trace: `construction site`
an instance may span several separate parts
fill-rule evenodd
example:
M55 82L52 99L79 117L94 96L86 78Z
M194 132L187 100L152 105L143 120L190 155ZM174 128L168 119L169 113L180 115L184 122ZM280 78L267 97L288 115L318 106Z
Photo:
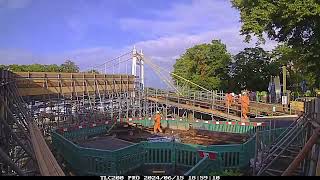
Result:
M171 84L173 90L158 89L145 87L143 65L148 64L156 69L161 69L134 49L129 54L131 62L131 72L127 74L63 73L37 72L14 72L3 70L0 74L0 160L0 175L20 175L36 176L113 175L208 175L229 170L237 171L243 175L258 176L277 176L281 175L314 176L320 173L319 143L320 123L320 100L316 98L309 101L305 101L300 109L278 104L255 101L251 101L247 119L243 118L243 108L237 97L229 105L223 91L209 91L197 84L202 90L181 89ZM181 82L194 84L181 76ZM156 123L159 123L160 132L156 131Z

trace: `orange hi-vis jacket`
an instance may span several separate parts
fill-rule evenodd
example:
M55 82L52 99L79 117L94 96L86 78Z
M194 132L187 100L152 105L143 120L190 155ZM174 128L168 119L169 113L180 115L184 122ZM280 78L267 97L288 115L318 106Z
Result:
M161 120L161 118L160 114L156 114L155 117L155 123L160 124Z
M155 117L154 129L154 133L157 133L157 131L162 132L160 125L161 127L161 118L160 114L156 114Z
M227 96L225 98L226 104L226 106L231 106L233 101L233 96L229 93L225 95Z
M250 103L249 98L247 95L243 95L242 97L241 95L240 101L242 108L246 109L247 111L249 107L249 101Z

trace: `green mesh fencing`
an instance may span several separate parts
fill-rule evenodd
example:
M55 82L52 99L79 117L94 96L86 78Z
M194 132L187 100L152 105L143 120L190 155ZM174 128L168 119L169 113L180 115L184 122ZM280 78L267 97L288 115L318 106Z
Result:
M189 168L190 175L204 175L210 172L228 169L241 169L249 166L250 160L255 154L255 136L253 136L246 142L242 144L216 145L206 146L173 142L143 142L113 151L81 147L72 142L71 140L98 135L106 132L110 126L104 125L76 129L70 131L52 132L52 138L53 144L58 153L62 155L64 159L77 174L82 175L123 175L139 167L143 164L148 165L174 165ZM270 144L275 138L279 136L284 129L277 129L268 131L269 127L261 126L256 126L253 124L242 125L238 123L229 124L231 123L218 124L210 122L201 121L190 123L186 120L180 119L175 120L162 120L162 126L174 129L189 129L189 127L213 131L239 133L245 133L252 134L259 130L260 140L266 144ZM217 152L218 156L216 160L202 160L198 153L199 150ZM144 126L153 126L153 122L151 119L133 120L127 119L129 121L141 124Z

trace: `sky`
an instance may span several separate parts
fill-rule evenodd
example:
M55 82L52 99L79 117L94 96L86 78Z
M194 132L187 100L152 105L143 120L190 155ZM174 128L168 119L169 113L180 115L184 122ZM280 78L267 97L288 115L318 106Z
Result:
M177 58L188 48L201 43L208 43L214 39L219 39L226 44L229 52L235 54L247 47L255 47L255 41L244 43L244 37L239 34L241 25L239 12L232 7L229 0L98 0L0 0L0 64L30 64L34 63L51 64L62 64L66 59L70 59L78 64L81 70L84 70L130 51L136 46L138 50L142 49L145 55L155 63L162 66L170 71ZM146 83L155 86L164 86L150 68L146 66ZM268 40L262 47L269 51L276 46L276 42ZM130 60L126 66L126 71L130 71ZM116 73L118 71L113 69L112 72ZM120 71L125 71L122 66Z

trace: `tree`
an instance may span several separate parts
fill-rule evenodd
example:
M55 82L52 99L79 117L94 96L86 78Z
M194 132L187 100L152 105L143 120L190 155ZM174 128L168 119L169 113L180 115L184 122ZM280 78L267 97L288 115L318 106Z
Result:
M61 63L61 72L74 73L75 73L79 72L79 68L74 62L70 60L66 60L62 65Z
M27 72L28 70L27 71L26 66L15 64L11 64L13 65L8 65L8 70L16 72Z
M22 71L37 72L45 72L46 70L46 69L45 65L37 64L32 64L27 66L25 65L20 65L25 68L23 68L24 70Z
M5 65L0 64L0 70L6 70L8 67Z
M92 69L94 70L90 70L85 73L90 73L99 74L99 71Z
M286 44L281 44L276 47L272 52L272 58L276 61L282 66L286 66L288 74L287 75L287 85L289 90L294 91L301 91L301 82L304 80L312 81L312 77L309 77L309 72L307 72L303 65L301 60L303 57L294 49Z
M263 34L266 33L268 37L279 42L287 43L297 52L304 56L300 60L304 67L309 73L309 84L314 87L319 87L320 85L320 62L319 60L320 54L320 2L317 0L262 0L232 0L233 6L239 10L240 12L242 24L241 33L246 36L246 41L250 41L252 35L258 36L260 42L264 42Z
M280 64L271 60L271 54L270 54L261 48L258 47L254 48L246 48L234 56L234 62L231 69L231 78L234 82L234 87L231 88L236 92L238 92L244 89L257 91L263 91L267 90L269 82L271 76L279 75L280 71Z
M74 62L70 61L66 61L65 63L60 66L56 65L57 64L45 65L39 64L21 65L16 64L8 65L0 65L0 70L4 69L16 72L65 72L70 73L75 72L79 72L79 68Z
M60 71L60 67L59 66L55 64L50 64L52 65L46 65L46 71L49 72L59 72Z
M208 44L200 44L188 49L180 58L176 60L173 73L185 78L201 86L210 90L217 89L225 89L227 85L226 82L228 75L228 66L231 61L231 55L227 52L226 47L220 40L212 40L212 42ZM172 76L175 81L178 82L180 81L176 76ZM199 88L192 86L189 87L198 89Z

